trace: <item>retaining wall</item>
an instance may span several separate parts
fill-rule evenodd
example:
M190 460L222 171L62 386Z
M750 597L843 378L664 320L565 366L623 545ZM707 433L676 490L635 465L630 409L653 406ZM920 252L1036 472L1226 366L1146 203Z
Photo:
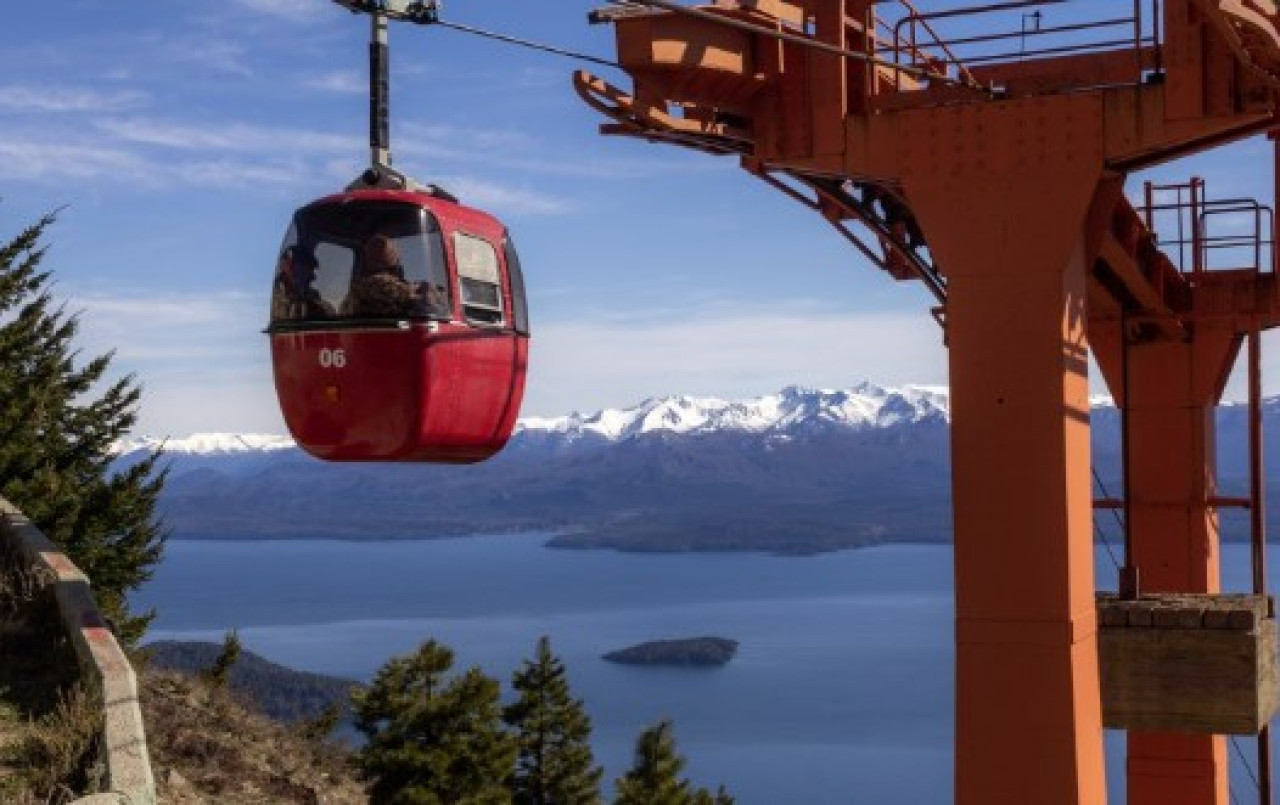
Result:
M153 805L156 801L155 785L147 750L135 673L95 603L88 578L8 501L0 497L0 539L12 541L29 566L46 569L56 580L55 592L62 621L72 642L81 667L82 678L100 693L105 710L103 743L109 793L97 795L77 801L81 805L112 803L127 805Z

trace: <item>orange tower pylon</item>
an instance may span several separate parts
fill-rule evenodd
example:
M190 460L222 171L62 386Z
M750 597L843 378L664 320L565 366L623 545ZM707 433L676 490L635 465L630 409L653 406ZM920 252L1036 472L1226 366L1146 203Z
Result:
M1106 800L1094 577L1088 372L1091 347L1124 415L1126 470L1127 558L1124 591L1211 593L1219 590L1213 411L1244 337L1280 324L1280 296L1269 256L1240 265L1212 266L1202 199L1165 204L1159 189L1141 214L1122 192L1128 172L1273 129L1280 76L1280 18L1271 0L1149 0L1115 4L1099 19L1097 2L1018 0L929 12L902 0L721 0L696 8L668 0L627 0L593 15L616 26L620 62L635 82L629 93L582 72L575 79L582 98L611 119L603 131L740 157L743 168L823 215L864 254L897 279L920 279L936 298L950 353L956 580L956 803L1102 803ZM1227 805L1225 740L1209 733L1136 731L1130 734L1129 801L1135 805ZM1184 266L1162 253L1153 231L1156 215L1170 212L1192 218Z

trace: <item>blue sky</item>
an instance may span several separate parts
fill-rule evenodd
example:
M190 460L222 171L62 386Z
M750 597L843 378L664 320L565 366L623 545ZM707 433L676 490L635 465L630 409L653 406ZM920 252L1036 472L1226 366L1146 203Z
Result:
M66 206L50 236L57 294L82 312L85 353L117 349L116 368L136 373L145 386L140 432L179 435L199 431L284 432L274 401L264 327L274 254L293 208L344 185L367 165L365 75L368 22L325 0L222 0L215 2L72 0L14 5L0 30L0 236L10 235L46 211ZM837 388L866 379L882 383L946 383L945 354L922 287L894 283L864 262L825 222L738 170L733 161L596 133L600 120L571 90L573 62L441 29L396 25L393 29L392 144L397 166L503 218L517 238L527 275L535 335L525 414L548 415L631 404L645 397L676 393L730 396L762 395L791 383ZM446 19L611 57L612 31L586 25L586 13L600 2L449 0ZM1199 171L1218 194L1271 196L1269 148L1258 141L1161 173L1168 178ZM626 83L609 68L589 67L617 83Z

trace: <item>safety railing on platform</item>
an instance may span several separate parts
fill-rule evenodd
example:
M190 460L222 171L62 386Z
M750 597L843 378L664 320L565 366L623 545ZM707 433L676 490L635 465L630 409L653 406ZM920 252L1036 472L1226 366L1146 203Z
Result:
M1274 271L1276 267L1275 218L1273 208L1252 198L1210 199L1206 196L1204 179L1196 177L1185 183L1169 184L1145 183L1144 202L1139 210L1149 230L1156 234L1158 245L1181 272L1193 275L1212 270L1233 270Z
M922 12L908 0L895 0L877 5L877 55L903 67L948 76L970 85L986 83L978 72L982 67L1101 52L1133 50L1135 82L1158 66L1161 22L1161 0L1132 0L1132 4L1078 0L1019 0ZM897 90L907 89L899 71Z

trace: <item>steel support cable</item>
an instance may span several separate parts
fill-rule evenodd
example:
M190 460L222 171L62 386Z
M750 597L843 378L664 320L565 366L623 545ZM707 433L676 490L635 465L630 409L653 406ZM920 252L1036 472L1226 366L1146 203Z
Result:
M1232 747L1245 768L1256 789L1261 793L1261 786L1255 773L1247 758L1242 751L1235 736L1229 736ZM1095 515L1094 520L1096 532L1103 537L1105 546L1115 568L1120 571L1120 566L1105 535L1099 527ZM1092 468L1093 477L1104 497L1110 498L1110 494L1107 490L1096 469ZM1229 787L1229 792L1232 802L1236 805L1240 805L1234 790ZM1123 523L1116 510L1112 509L1113 516L1116 520L1118 526L1123 527Z
M1231 745L1257 790L1261 793L1261 786L1255 773L1241 749L1236 736L1229 736ZM1121 567L1105 534L1098 522L1095 513L1093 520L1096 533L1102 537L1104 545L1115 569L1119 571ZM1096 469L1092 467L1092 474L1103 496L1109 498L1111 497ZM1231 801L1234 805L1241 805L1234 789L1229 786L1229 793ZM1119 527L1123 528L1123 524L1118 514L1112 509L1113 514Z
M497 41L539 51L609 67L623 69L621 64L610 60L585 54L508 35L490 31L462 24L449 22L439 19L424 21L420 24L435 25Z
M1093 518L1096 533L1102 537L1104 546L1116 570L1119 571L1121 567L1113 550L1109 540L1098 522L1095 512ZM1106 498L1111 497L1096 468L1091 467L1091 471L1094 479L1102 495ZM1118 526L1123 530L1124 526L1118 515L1113 508L1112 513L1116 520Z
M687 6L668 0L610 0L618 6L638 6L669 11L786 42L796 44L851 60L858 61L882 67L922 80L940 82L984 91L990 94L989 90L958 78L937 74L921 68L911 67L865 53L848 50L803 36L773 29L701 9Z
M458 23L449 22L440 18L438 4L432 0L412 3L405 9L397 10L389 6L385 0L333 0L354 13L365 13L383 16L388 19L428 26L435 25L497 41L600 65L622 69L621 65L616 62L566 49Z
M1230 742L1234 751L1243 765L1249 777L1257 789L1261 792L1261 786L1255 773L1247 758L1241 749L1238 740L1235 736L1230 736Z

